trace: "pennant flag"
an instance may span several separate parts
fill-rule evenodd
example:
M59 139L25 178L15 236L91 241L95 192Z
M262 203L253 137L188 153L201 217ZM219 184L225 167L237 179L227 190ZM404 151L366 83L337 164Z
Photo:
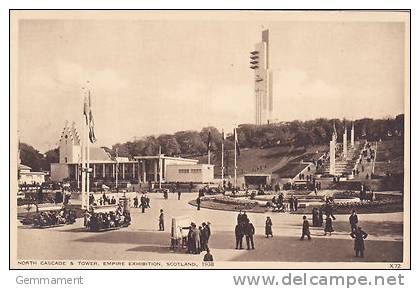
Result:
M240 149L238 140L236 128L234 130L234 139L236 148L236 152L239 157L240 155Z
M212 138L210 130L209 130L208 134L207 145L207 151L210 151L211 149L211 144Z
M95 143L96 142L96 138L94 130L94 122L91 104L91 100L90 93L89 91L89 95L87 100L85 97L84 113L86 120L86 124L88 125L89 131L89 138L91 143Z
M224 143L225 137L224 130L222 128L222 140Z

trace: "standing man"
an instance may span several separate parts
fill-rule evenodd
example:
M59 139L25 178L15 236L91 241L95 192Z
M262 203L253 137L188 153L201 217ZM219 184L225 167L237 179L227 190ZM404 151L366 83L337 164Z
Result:
M236 249L243 249L243 241L244 231L243 224L240 222L238 222L235 228L236 245Z
M351 237L355 239L354 246L355 253L356 257L359 257L364 258L364 252L365 248L364 243L364 239L366 239L368 235L367 233L363 231L361 227L357 227L356 230L351 233Z
M349 218L349 220L351 228L351 232L353 232L357 229L358 221L358 217L356 212L354 208L352 211L352 213Z
M309 223L306 216L307 215L303 216L302 232L302 236L301 236L300 240L304 240L304 237L307 236L308 240L311 240L310 232L309 227Z
M292 195L289 200L289 208L290 212L293 212L294 210L294 198Z
M246 219L245 226L245 233L247 245L247 250L253 249L251 250L254 250L255 249L254 244L253 236L255 233L255 229L253 225L249 220L250 219Z
M144 194L143 194L140 199L140 201L142 213L145 213L146 204L146 200Z
M163 209L160 209L159 222L159 231L164 231L164 216Z
M203 222L203 229L204 227L206 231L207 241L208 242L209 240L211 235L210 222L207 222L207 224Z
M181 196L181 192L182 191L178 190L178 200L180 200Z
M198 198L196 200L197 206L197 210L200 210L201 200L200 196L198 196Z

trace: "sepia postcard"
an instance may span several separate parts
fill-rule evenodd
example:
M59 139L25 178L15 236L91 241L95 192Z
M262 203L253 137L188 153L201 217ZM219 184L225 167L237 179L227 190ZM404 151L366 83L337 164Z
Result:
M10 10L10 269L410 269L410 10L292 11L272 10Z

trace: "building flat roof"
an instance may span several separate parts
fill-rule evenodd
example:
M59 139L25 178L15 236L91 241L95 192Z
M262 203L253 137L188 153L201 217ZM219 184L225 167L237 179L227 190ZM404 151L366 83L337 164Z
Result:
M162 155L160 155L155 156L134 156L134 159L138 159L140 160L145 159L143 160L154 159L163 159L178 160L192 162L198 162L198 160L192 159L183 158L179 157L171 157Z

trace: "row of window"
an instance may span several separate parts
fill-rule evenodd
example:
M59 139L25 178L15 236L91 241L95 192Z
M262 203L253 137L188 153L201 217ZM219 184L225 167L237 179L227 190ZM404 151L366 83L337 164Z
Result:
M182 174L186 174L190 173L191 170L191 173L195 174L203 172L202 171L202 169L178 169L178 173Z

